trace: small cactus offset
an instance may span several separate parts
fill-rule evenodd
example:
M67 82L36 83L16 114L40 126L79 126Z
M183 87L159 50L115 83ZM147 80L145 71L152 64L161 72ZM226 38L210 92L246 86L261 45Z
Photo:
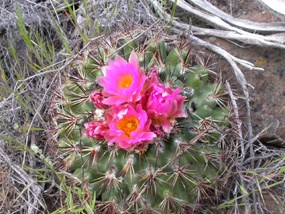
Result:
M221 82L210 81L209 77L215 75L203 65L194 65L189 49L189 45L169 45L165 42L148 40L148 42L131 41L121 37L112 45L101 46L77 62L63 86L57 117L57 128L59 132L59 143L64 159L64 165L77 177L88 183L90 191L95 191L97 196L95 213L171 213L186 212L196 204L205 201L214 201L219 178L223 170L222 151L218 146L219 142L223 139L223 131L229 124L228 118L229 112L224 101L225 91Z

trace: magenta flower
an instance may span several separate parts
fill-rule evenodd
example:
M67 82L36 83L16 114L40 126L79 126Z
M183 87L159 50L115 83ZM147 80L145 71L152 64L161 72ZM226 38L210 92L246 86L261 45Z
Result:
M111 60L107 66L102 69L104 76L98 78L99 85L103 87L102 91L96 90L89 96L97 109L104 109L104 119L99 121L86 122L84 134L91 138L108 141L108 145L114 145L118 148L127 150L138 149L143 146L153 143L153 140L156 136L161 138L170 133L173 128L176 118L187 116L183 108L183 104L186 98L180 95L181 88L174 89L161 83L157 71L155 67L146 77L143 71L139 66L139 62L136 54L132 52L128 61L117 55L114 60Z
M153 85L160 83L160 81L158 73L156 68L155 66L149 74L148 72L147 78L145 84L145 88L146 90L150 89Z
M152 121L154 126L161 126L165 133L170 133L173 127L176 118L181 117L185 117L188 115L184 111L183 106L184 100L185 102L185 97L180 95L181 90L180 88L174 89L168 87L157 81L153 81L147 91L142 101L143 106L147 111L148 116L150 117ZM157 79L152 76L151 79Z
M92 92L90 96L90 98L92 101L95 107L101 109L106 109L108 106L102 102L104 98L104 97L101 91L97 90L93 92Z
M104 121L92 121L84 124L84 125L86 129L83 133L87 136L94 139L99 140L105 140L105 135L109 128L106 122Z
M138 59L135 53L132 52L128 62L120 56L116 56L114 60L109 62L107 66L103 68L104 77L97 78L99 83L103 88L104 94L107 98L103 99L103 103L109 105L118 105L129 102L138 102L141 98L141 94L145 81L145 77L144 73L140 69Z
M148 117L146 112L142 109L141 105L133 106L129 104L119 106L114 106L107 115L107 122L109 125L109 130L106 136L109 145L117 143L118 147L124 149L128 150L136 147L146 142L153 140L157 135L149 130L151 122Z

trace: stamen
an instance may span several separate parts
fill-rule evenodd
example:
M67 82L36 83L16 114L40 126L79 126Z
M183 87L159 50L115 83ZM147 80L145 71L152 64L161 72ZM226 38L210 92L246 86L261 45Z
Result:
M123 131L128 137L130 137L130 133L136 130L137 130L139 123L139 121L137 117L133 116L127 116L123 117L117 124L117 127L118 129Z
M128 88L133 82L133 77L130 75L125 75L121 77L119 83L119 88Z

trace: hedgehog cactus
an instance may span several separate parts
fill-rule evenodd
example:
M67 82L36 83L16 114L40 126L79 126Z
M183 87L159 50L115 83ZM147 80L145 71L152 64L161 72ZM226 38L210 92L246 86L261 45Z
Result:
M63 152L65 166L76 176L87 182L91 191L96 191L97 198L96 213L175 213L189 209L196 203L206 199L212 200L222 167L221 149L216 145L222 137L222 131L228 124L228 109L224 106L222 101L224 93L222 85L209 80L209 70L202 65L193 65L188 45L184 47L170 47L163 41L150 41L146 44L142 45L136 41L125 43L119 52L115 52L116 47L112 49L99 47L83 59L79 60L64 85L57 121L60 147ZM122 43L122 39L115 44Z

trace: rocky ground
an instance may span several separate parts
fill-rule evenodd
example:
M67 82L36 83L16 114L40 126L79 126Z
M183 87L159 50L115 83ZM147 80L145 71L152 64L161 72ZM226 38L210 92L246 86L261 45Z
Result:
M0 79L1 87L0 100L1 112L0 165L0 186L3 190L0 194L0 210L12 210L16 213L33 213L34 209L28 209L27 204L37 206L43 198L46 204L54 210L61 206L64 202L59 191L54 187L54 183L35 185L30 189L29 183L34 175L29 168L25 171L18 168L23 162L23 156L21 148L13 140L18 140L29 146L36 145L42 150L34 150L39 154L43 153L48 156L55 159L57 154L52 154L57 145L43 145L46 140L47 132L42 132L38 135L26 133L29 128L29 123L34 122L35 127L43 127L47 130L52 131L48 115L51 101L47 99L45 91L47 88L53 92L49 85L56 73L54 72L47 73L46 78L36 77L23 82L28 84L19 89L24 99L34 110L22 110L23 106L17 101L17 97L9 96L19 82L13 72L19 67L27 66L30 54L26 44L21 37L15 21L17 16L15 2L8 0L3 0L0 4L0 40L1 44L0 53ZM250 70L240 66L250 86L250 99L253 131L255 136L263 130L258 139L263 143L281 154L285 147L285 50L277 48L265 48L252 45L245 45L239 42L234 42L214 37L204 37L205 40L224 49L233 55L241 59L246 60L265 70L263 71ZM54 57L52 63L58 62L68 55L66 51L63 51L64 43L59 39L62 35L56 31L57 27L51 24L50 13L67 35L70 46L73 50L79 50L83 47L78 32L78 26L74 26L70 20L72 16L71 11L64 7L64 1L50 1L46 0L32 1L18 0L19 6L22 10L24 15L24 21L28 30L34 26L50 41L54 44ZM285 17L273 12L267 7L256 0L208 0L213 4L225 12L235 17L260 22L285 22ZM154 22L150 14L145 15L145 8L141 5L133 10L131 14L127 15L128 8L121 4L118 10L123 12L110 17L106 15L106 8L101 5L96 15L102 26L102 30L106 29L111 25L113 30L122 30L124 26L116 26L116 22L125 20L125 23L133 20L132 27L141 24L149 25ZM263 194L266 206L265 213L285 213L284 208L281 202L272 198L272 194L276 189L270 190ZM226 61L218 57L220 63L218 67L225 78L229 79L235 90L237 95L243 98L240 86L235 80L232 69ZM31 155L27 159L30 168L44 167L42 160ZM9 38L11 38L21 62L8 64L14 62L10 52ZM19 76L28 77L37 74L32 68L19 72ZM34 194L43 189L46 191L43 197ZM80 1L75 1L75 9L78 9ZM246 122L246 114L241 114L241 118ZM242 101L239 109L243 112L244 105ZM281 190L279 194L281 199L283 194ZM52 11L55 6L58 12ZM16 179L21 175L23 180ZM213 55L210 51L205 55ZM10 145L16 149L11 151ZM84 20L82 17L76 21ZM28 190L24 192L26 185ZM94 24L93 28L99 27ZM21 31L22 37L25 32ZM9 89L4 90L8 85ZM44 66L49 65L44 62ZM52 176L48 178L53 180ZM26 202L28 197L30 201ZM40 114L35 111L39 110Z
M285 50L274 48L265 48L253 46L243 45L238 46L228 41L215 38L209 38L210 41L228 51L238 58L246 60L255 64L256 66L264 69L264 71L254 71L243 69L248 83L252 86L250 91L251 95L252 118L253 126L255 133L261 132L263 129L267 128L267 130L262 138L266 141L270 140L274 145L285 146L285 94L285 86L284 82L285 74ZM234 17L259 22L284 22L285 18L280 15L275 13L265 6L256 1L211 1L222 10L233 15Z

